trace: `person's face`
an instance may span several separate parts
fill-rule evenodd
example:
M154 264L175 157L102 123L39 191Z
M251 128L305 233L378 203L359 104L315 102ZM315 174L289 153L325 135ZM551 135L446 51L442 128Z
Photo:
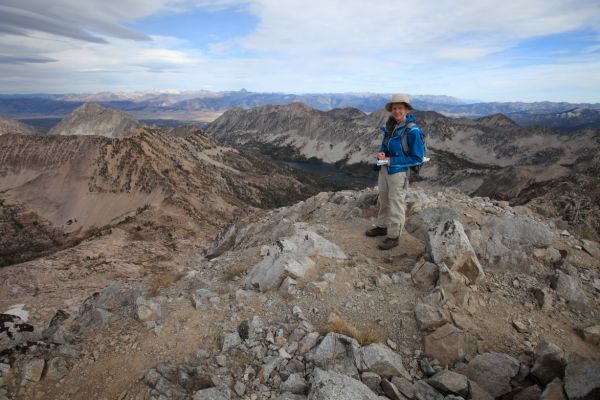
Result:
M391 115L398 121L400 121L406 119L406 116L408 112L408 110L407 106L403 103L393 103L391 107Z

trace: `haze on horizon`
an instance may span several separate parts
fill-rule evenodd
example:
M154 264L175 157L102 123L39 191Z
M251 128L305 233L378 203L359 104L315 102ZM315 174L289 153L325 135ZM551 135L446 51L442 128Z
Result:
M39 0L5 0L0 6L0 93L48 93L125 92L149 89L204 90L219 91L246 89L257 92L314 93L374 92L385 93L401 91L413 94L434 94L486 101L539 101L600 102L600 3L596 1L471 1L463 0L441 3L431 0L419 2L361 1L296 2L268 0L91 0L84 3L73 0L55 0L51 6Z

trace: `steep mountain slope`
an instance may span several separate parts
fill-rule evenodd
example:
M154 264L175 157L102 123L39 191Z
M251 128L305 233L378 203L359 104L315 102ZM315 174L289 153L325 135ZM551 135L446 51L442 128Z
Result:
M32 127L28 125L18 121L8 118L0 117L0 135L9 134L9 133L16 134L37 134L36 130Z
M320 112L300 102L283 106L265 106L247 110L239 108L229 110L207 127L208 132L225 143L258 148L271 146L289 150L298 157L313 158L332 163L342 160L346 157L356 158L355 153L360 152L358 156L361 162L364 158L362 151L363 147L373 141L374 128L367 126L366 115L357 109L334 110L329 112Z
M221 141L239 146L273 146L288 148L298 156L308 158L314 157L325 162L349 165L361 163L371 163L381 139L381 134L376 127L386 119L386 113L381 111L367 115L356 109L341 109L324 112L319 111L299 103L290 105L258 107L250 110L232 109L207 126L207 131ZM433 152L440 151L449 152L471 163L500 167L519 165L532 165L556 163L572 164L584 149L599 147L598 137L592 132L584 132L566 137L546 128L521 128L505 116L497 115L476 120L449 118L434 112L414 112L418 123L428 135L428 145Z
M86 103L76 109L62 120L47 133L50 135L97 135L109 137L121 137L130 131L134 128L141 126L141 123L130 115L120 110L109 109L95 103Z
M217 145L214 140L198 131L185 137L177 137L164 134L159 130L139 128L120 140L97 136L44 136L4 135L0 138L0 195L7 203L24 205L59 229L69 233L80 233L116 222L139 209L150 206L166 213L177 213L188 218L187 225L204 230L220 226L246 208L275 206L299 199L319 189L317 184L305 179L300 183L289 170L257 157L243 155L234 149Z

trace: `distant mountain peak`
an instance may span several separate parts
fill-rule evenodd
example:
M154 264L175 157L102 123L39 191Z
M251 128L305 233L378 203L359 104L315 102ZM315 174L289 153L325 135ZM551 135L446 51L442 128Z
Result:
M95 102L88 102L83 104L75 110L73 111L76 112L96 112L96 111L100 112L104 111L108 109Z
M142 123L129 114L119 110L110 109L93 102L89 102L80 106L67 116L58 124L49 131L49 135L96 135L110 137L122 137L134 128L142 126Z
M477 119L477 121L486 125L491 126L512 126L517 128L518 124L510 118L505 115L501 113L498 113L486 116Z

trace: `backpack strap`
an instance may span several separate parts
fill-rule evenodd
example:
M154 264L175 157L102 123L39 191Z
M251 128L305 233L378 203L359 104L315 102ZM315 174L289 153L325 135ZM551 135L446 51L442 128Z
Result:
M410 123L407 123L401 135L401 143L404 154L407 155L409 154L408 133L412 128L416 126L417 125L413 122L408 122Z

